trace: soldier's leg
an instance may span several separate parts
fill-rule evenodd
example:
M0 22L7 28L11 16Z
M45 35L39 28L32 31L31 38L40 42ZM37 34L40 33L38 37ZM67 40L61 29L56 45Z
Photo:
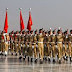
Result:
M44 60L47 61L48 51L47 44L44 44Z
M55 44L52 44L52 52L53 62L55 62Z
M5 57L8 53L8 43L5 43Z
M58 48L58 53L59 63L61 63L61 50L60 43L57 44Z
M71 43L69 42L68 44L69 48L69 52L70 62L71 60Z
M41 44L41 58L43 61L44 53L44 47L42 42Z
M48 48L48 60L50 63L51 59L50 61L51 54L51 50L49 42L47 46Z
M34 51L35 63L37 63L37 53L36 44L34 44Z

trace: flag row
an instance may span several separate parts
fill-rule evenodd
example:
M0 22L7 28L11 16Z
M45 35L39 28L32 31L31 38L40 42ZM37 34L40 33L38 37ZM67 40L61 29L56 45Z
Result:
M27 27L27 28L30 32L32 28L32 23L33 25L32 21L31 12L31 8L29 11L29 17ZM6 14L5 18L4 31L6 34L8 31L8 12L7 14L8 9L6 9ZM25 28L24 22L23 19L21 10L23 9L20 9L20 29L22 32Z

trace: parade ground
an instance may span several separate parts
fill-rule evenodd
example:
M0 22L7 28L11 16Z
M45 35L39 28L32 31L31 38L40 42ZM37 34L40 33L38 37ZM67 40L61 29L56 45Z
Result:
M62 64L58 64L58 63L53 64L52 62L49 63L48 61L43 63L44 64L40 64L39 61L36 65L33 61L33 63L29 62L28 64L27 60L23 61L23 59L19 60L20 59L16 56L10 56L4 57L6 56L0 56L0 72L72 72L72 62L71 64L68 60L67 62L62 62Z

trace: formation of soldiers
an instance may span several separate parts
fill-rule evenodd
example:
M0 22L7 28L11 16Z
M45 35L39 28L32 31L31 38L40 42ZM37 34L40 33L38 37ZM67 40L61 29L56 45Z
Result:
M33 57L36 64L38 60L38 58L40 59L40 63L43 63L44 59L45 60L50 62L51 60L51 56L53 59L54 64L56 62L55 58L57 55L58 61L60 64L62 59L63 59L67 61L69 57L70 61L71 62L72 62L71 57L72 59L72 31L71 29L69 34L67 29L65 32L62 32L61 28L59 28L56 33L56 29L52 31L51 29L48 31L44 31L46 30L41 29L38 31L39 30L31 31L21 31L23 32L19 31L21 32L17 31L15 32L13 31L8 34L3 32L3 30L0 34L0 55L4 55L7 56L9 51L10 51L11 55L17 55L15 56L19 55L19 59L23 59L22 58L25 60L27 56L28 61L34 62L33 61Z

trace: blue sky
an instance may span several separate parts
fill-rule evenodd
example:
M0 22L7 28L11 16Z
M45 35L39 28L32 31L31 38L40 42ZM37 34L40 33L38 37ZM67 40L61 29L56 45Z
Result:
M48 29L51 27L52 29L60 27L62 27L63 30L68 29L66 28L71 29L72 29L72 0L0 0L0 30L3 30L5 18L5 12L6 8L10 8L8 10L8 17L9 29L8 29L9 31L13 30L17 31L15 30L20 30L20 26L19 22L20 24L19 17L20 19L19 14L19 8L22 8L22 13L25 26L25 28L26 28L28 20L29 13L29 9L31 6L32 10L31 11L33 23L32 29L38 29L43 27L43 28L47 30Z

